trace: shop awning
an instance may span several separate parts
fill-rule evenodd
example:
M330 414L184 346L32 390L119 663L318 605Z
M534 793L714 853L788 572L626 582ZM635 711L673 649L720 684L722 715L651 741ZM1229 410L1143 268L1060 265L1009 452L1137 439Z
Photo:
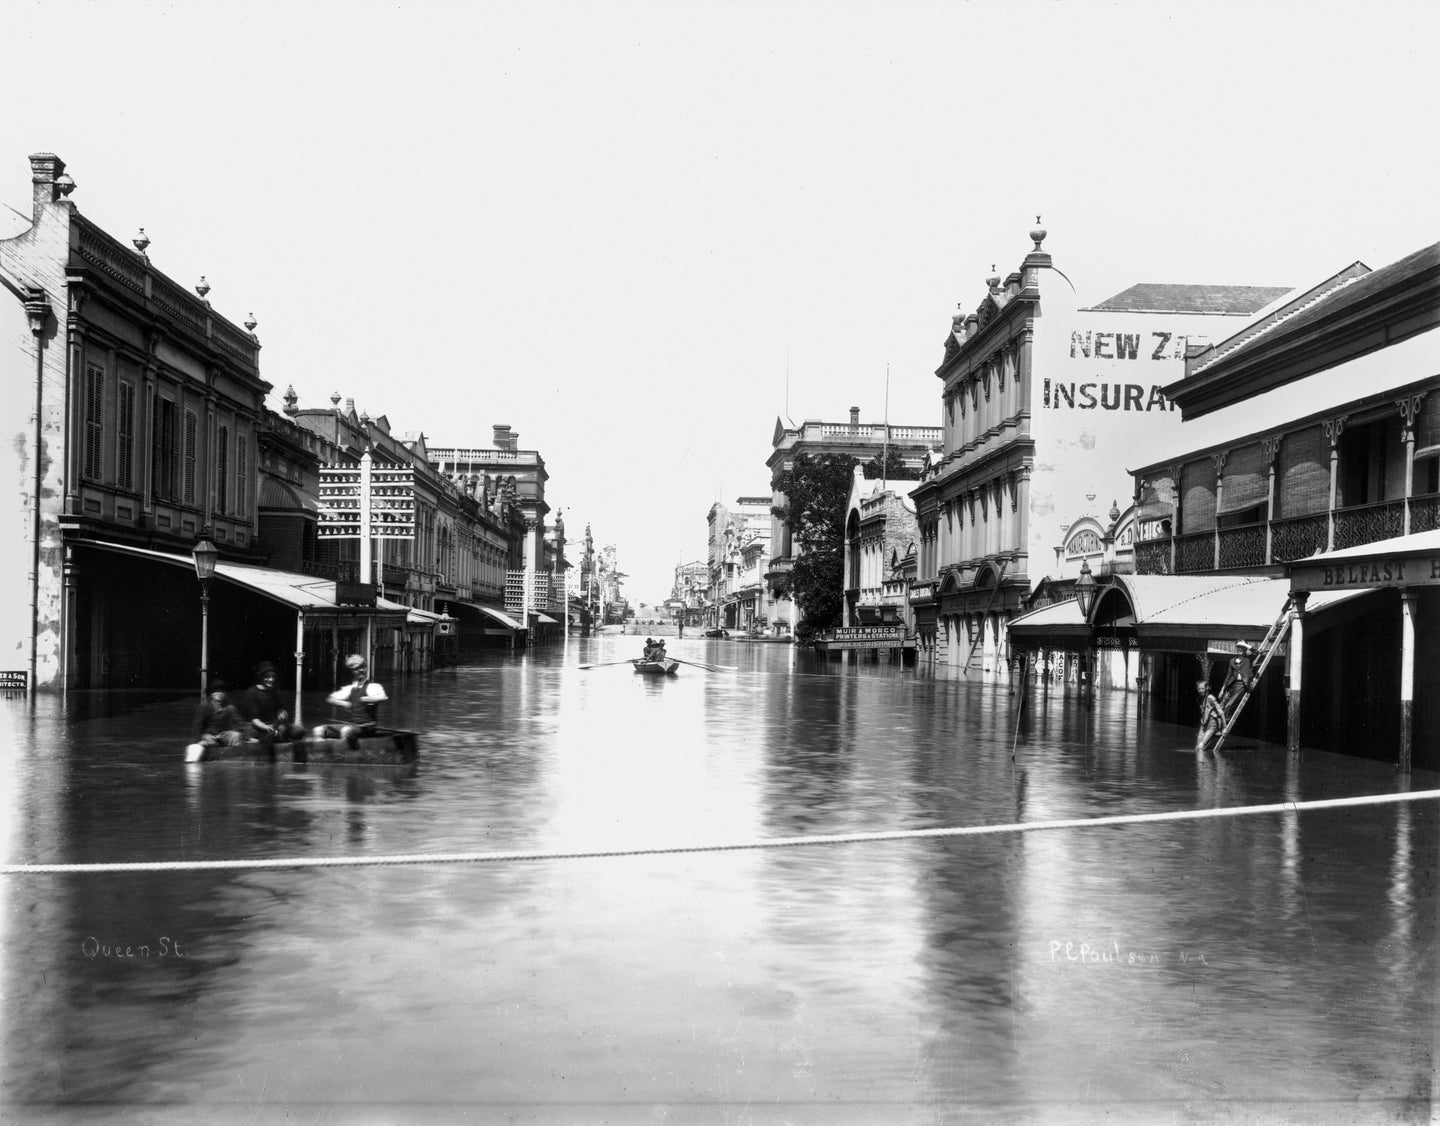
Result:
M216 563L215 580L222 580L312 617L368 619L381 626L399 626L403 624L407 608L378 598L375 608L336 603L334 581L306 575L220 559ZM181 568L194 574L194 561L189 555L156 551L101 541L75 540L73 546L110 552Z
M377 605L385 609L404 613L407 626L433 626L443 620L450 620L445 616L441 614L415 607L411 607L382 598L377 598Z
M1431 530L1369 543L1349 548L1316 554L1289 564L1287 570L1292 588L1298 591L1312 592L1307 609L1324 593L1331 590L1361 591L1388 587L1403 588L1440 584L1440 530Z
M456 601L448 604L457 608L480 613L494 622L510 630L524 631L527 627L518 621L502 611L482 604L466 601Z
M288 484L267 475L261 478L258 497L258 507L264 509L301 511L316 514L319 510L318 499L302 487Z
M1085 622L1075 599L1046 606L1014 619L1007 625L1012 647L1018 651L1046 649L1075 651L1092 646L1125 643L1139 650L1191 652L1242 638L1258 644L1282 612L1291 587L1286 580L1252 576L1206 576L1117 575L1099 586L1090 622ZM1362 592L1343 591L1313 594L1306 605L1309 617Z
M534 616L538 623L553 624L559 624L557 620L544 613L539 612L535 612Z
M1088 647L1091 631L1080 612L1078 601L1070 599L1033 610L1011 620L1008 624L1011 647L1018 651L1029 651L1038 649L1077 650Z

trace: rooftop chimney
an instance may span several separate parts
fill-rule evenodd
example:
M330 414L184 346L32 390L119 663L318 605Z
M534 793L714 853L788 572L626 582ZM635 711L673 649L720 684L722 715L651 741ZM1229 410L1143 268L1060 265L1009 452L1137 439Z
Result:
M512 432L510 424L493 424L493 446L499 450L514 451L517 447L518 434Z
M852 427L859 425L860 408L857 406L852 406L850 409L850 423Z
M69 178L65 176L65 163L58 156L48 153L31 154L34 209L34 217L38 219L43 207L50 205L60 200L63 188L70 183Z

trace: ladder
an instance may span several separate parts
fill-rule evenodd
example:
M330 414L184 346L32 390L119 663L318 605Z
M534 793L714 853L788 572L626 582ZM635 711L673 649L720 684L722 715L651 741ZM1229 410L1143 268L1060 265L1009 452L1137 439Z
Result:
M1241 693L1228 710L1222 708L1223 723L1218 731L1197 741L1197 751L1218 751L1228 736L1233 726L1276 652L1288 633L1295 616L1293 597L1287 597L1281 612L1258 647L1258 661L1248 683L1243 685Z

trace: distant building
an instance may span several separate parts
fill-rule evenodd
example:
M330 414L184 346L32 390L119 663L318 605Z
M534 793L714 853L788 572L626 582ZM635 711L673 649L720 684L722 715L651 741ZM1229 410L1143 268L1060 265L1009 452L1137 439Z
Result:
M547 523L549 508L545 495L549 475L539 451L520 449L517 434L509 424L494 424L492 448L433 446L427 454L441 475L462 483L480 496L508 495L523 515L525 526L519 558L512 561L507 576L505 611L523 621L533 636L543 639L558 636L567 611L563 560L556 557L557 541Z
M846 521L845 585L845 625L904 625L907 636L914 633L907 591L895 575L909 558L912 566L918 542L918 524L913 503L895 488L886 488L880 479L867 480L857 465Z
M771 498L767 496L738 497L733 509L717 501L711 507L707 516L709 550L708 555L710 616L707 625L744 632L783 632L788 626L771 625L771 604L764 578L765 568L771 556Z
M888 455L910 470L919 472L931 450L941 442L940 427L860 422L860 407L851 407L849 423L806 420L800 426L787 426L777 418L772 437L772 452L766 462L773 479L781 471L792 469L800 455L844 454L864 464L882 460ZM785 520L771 515L771 556L763 576L773 606L771 625L790 632L797 626L795 603L789 587L796 548ZM784 508L787 499L778 489L772 488L770 506Z

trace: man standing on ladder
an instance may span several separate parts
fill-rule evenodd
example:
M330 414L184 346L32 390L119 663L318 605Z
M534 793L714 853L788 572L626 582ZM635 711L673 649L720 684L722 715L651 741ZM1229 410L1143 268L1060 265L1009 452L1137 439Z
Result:
M1253 647L1246 641L1240 640L1236 642L1237 654L1230 661L1220 695L1220 703L1227 715L1231 714L1235 705L1253 685L1254 676L1253 672L1254 652Z

